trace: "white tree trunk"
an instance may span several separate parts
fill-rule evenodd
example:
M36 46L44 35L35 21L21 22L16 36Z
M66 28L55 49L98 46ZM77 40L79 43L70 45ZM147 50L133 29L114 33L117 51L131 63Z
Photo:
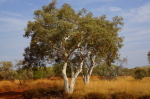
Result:
M82 76L83 78L84 83L87 84L89 83L89 80L91 76L93 70L93 66L91 66L88 71L87 74L88 75L84 75Z
M87 71L87 74L82 76L83 80L85 84L89 84L89 81L94 67L95 63L95 61L94 63L95 59L91 57L90 60L91 58L91 67L90 65Z
M64 90L65 92L69 92L68 79L66 73L67 66L67 62L64 62L63 69L62 68L62 73L64 80Z
M69 93L73 93L74 89L74 87L76 79L74 76L73 78L71 78L70 86L69 89Z
M83 63L83 59L80 63L80 65L75 74L74 73L72 65L71 68L72 76L69 89L69 93L73 93L74 89L74 87L76 79L81 71L82 71Z

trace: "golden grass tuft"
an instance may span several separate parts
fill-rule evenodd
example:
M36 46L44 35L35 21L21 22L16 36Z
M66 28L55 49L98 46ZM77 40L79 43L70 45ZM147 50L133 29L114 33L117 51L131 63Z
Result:
M116 80L109 81L107 80L91 79L90 83L87 85L83 85L85 84L80 80L78 80L75 86L75 90L74 93L82 93L86 94L95 92L95 93L99 92L98 93L106 95L111 95L117 93L125 93L136 96L141 96L150 95L150 77L146 77L142 80L135 80L134 78L130 77L120 77ZM83 87L84 86L84 89Z
M26 84L25 90L26 88L26 90L29 89L42 88L44 88L53 87L57 85L58 86L63 86L63 79L39 79L37 80L28 81Z
M13 90L14 89L18 88L18 85L13 82L7 81L8 80L3 80L1 81L0 82L0 92L9 91Z

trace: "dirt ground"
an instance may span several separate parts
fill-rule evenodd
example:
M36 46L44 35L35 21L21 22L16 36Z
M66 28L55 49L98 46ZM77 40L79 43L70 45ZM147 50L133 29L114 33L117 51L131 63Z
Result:
M22 95L23 96L24 89L16 89L12 91L4 92L0 93L0 99L23 99Z

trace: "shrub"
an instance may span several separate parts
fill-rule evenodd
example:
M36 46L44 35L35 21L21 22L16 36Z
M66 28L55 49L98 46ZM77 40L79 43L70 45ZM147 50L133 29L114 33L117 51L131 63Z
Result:
M46 74L46 70L43 69L45 68L37 68L37 70L35 71L33 71L33 78L36 79L44 78L45 74Z
M14 80L16 76L16 72L12 69L13 67L13 66L12 62L8 61L1 61L0 64L0 79L3 79L13 81Z
M148 68L147 71L148 77L150 77L150 68Z
M55 74L52 67L46 67L45 79L46 78L50 78L54 76L55 76Z
M140 80L142 80L146 75L146 71L142 69L138 69L135 71L135 75L134 78Z

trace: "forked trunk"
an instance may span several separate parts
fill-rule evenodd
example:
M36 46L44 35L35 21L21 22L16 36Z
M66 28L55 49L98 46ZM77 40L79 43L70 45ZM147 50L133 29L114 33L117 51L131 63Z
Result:
M83 75L82 77L85 84L88 84L93 70L93 66L91 66L87 73L87 75Z
M74 74L72 69L71 73L72 71L72 75L70 85L68 83L68 79L66 74L67 62L64 63L62 72L64 80L64 91L68 93L73 93L74 89L74 87L76 79L81 71L82 71L83 61L80 63L80 65L76 73Z
M84 83L87 84L89 83L90 76L88 75L84 75L83 80Z
M71 66L72 71L71 69L72 75L72 76L69 89L69 93L73 93L74 89L74 87L76 79L81 71L82 71L83 61L83 59L80 63L80 65L75 74L74 73L73 68Z

